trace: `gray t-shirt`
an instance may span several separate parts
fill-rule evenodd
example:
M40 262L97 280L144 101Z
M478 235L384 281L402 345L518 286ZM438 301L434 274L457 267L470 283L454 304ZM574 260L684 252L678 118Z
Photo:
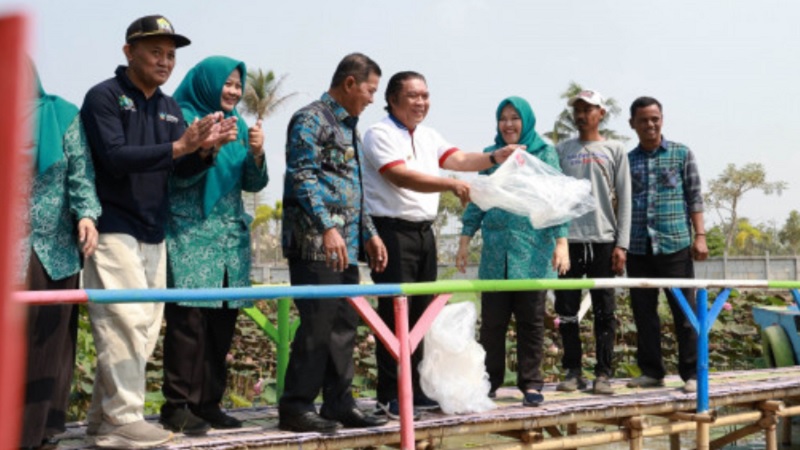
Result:
M568 238L569 242L599 243L615 243L617 247L627 249L630 236L631 214L631 180L626 150L621 142L609 140L583 142L576 138L558 144L557 149L562 170L565 174L576 178L590 180L596 201L596 209L571 221Z

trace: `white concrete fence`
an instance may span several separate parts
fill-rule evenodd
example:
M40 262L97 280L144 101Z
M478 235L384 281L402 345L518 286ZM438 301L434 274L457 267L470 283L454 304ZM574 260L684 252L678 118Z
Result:
M723 257L695 263L696 279L724 279L739 280L758 279L781 280L800 280L800 256L772 256L768 254L763 256L745 257ZM288 265L254 265L251 272L253 280L259 283L269 283L274 284L289 283ZM439 279L477 279L478 269L478 264L468 266L465 275L458 272L453 264L439 264ZM369 280L369 268L361 265L362 280Z

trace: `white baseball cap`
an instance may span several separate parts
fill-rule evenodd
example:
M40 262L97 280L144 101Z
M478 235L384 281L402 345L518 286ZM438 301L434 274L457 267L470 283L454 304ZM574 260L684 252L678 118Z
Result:
M603 96L598 92L593 90L583 90L568 100L568 104L571 108L577 100L581 100L587 103L598 106L605 109L605 100Z

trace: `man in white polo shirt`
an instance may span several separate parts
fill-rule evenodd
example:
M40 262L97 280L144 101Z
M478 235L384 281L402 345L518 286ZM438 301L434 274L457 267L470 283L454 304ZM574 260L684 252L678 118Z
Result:
M372 272L372 280L377 283L390 283L435 281L437 276L437 254L435 237L431 226L438 212L439 192L451 191L465 204L469 199L469 184L462 180L440 176L440 168L458 171L479 171L503 162L518 146L514 145L505 147L492 153L467 153L448 143L438 132L421 124L428 112L430 105L429 94L425 78L419 73L407 71L397 73L390 79L385 94L388 116L368 129L364 137L364 191L366 207L387 249L388 265L383 273ZM399 413L397 398L397 363L383 346L378 346L376 354L378 373L376 413L383 413L395 419ZM412 373L415 408L428 409L439 407L436 403L426 397L420 388L417 366L422 357L422 345L412 356ZM409 324L413 326L431 301L431 296L409 297ZM379 298L378 313L390 329L395 330L392 298Z

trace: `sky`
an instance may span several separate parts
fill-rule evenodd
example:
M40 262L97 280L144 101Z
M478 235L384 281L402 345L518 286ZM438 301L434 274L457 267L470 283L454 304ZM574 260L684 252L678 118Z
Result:
M784 180L790 185L781 197L747 194L739 212L754 223L783 224L791 210L799 209L800 185L793 180L800 163L800 92L800 2L789 0L722 0L646 2L639 0L412 0L397 2L377 0L314 0L231 2L188 1L28 0L21 2L0 0L0 13L24 10L31 16L30 52L38 67L44 89L80 105L87 89L112 75L116 66L125 62L122 51L126 27L139 16L161 13L171 20L177 32L191 38L192 45L178 50L176 68L163 90L170 95L191 66L210 55L225 55L242 60L249 66L287 75L283 92L298 94L264 122L270 181L261 198L271 205L282 196L286 126L293 112L322 95L338 62L347 53L360 50L378 62L384 75L373 105L361 115L360 131L383 117L385 81L397 71L414 70L425 74L431 95L431 109L425 123L437 129L447 140L465 151L479 151L494 141L496 105L507 96L518 95L531 102L540 134L549 131L566 102L560 96L571 80L615 99L625 111L608 126L631 138L627 147L636 146L635 134L627 124L629 104L640 95L656 96L664 106L664 136L687 145L694 151L704 183L718 176L728 164L763 163L769 180ZM707 211L707 221L717 221L714 211Z

